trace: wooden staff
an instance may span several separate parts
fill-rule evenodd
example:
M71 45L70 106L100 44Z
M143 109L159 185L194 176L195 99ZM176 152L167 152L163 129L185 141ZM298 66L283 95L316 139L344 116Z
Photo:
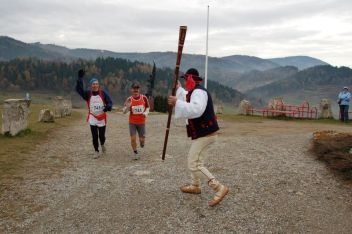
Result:
M176 63L176 65L174 73L174 81L172 89L172 96L176 96L176 88L178 81L179 73L179 69L181 62L182 52L185 40L186 33L187 29L187 26L180 26L179 32L178 49ZM163 149L162 156L162 160L166 159L165 158L166 149L167 145L169 132L170 128L171 119L173 108L174 107L169 105L168 108L168 117L166 131L165 136Z

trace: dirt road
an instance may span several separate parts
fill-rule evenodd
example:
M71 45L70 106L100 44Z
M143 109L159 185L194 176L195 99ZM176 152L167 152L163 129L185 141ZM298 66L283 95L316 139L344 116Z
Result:
M173 122L170 133L166 161L161 161L160 157L163 143L167 115L150 115L147 125L147 142L141 160L132 162L126 117L120 113L109 114L107 137L107 154L96 160L92 159L92 149L89 128L83 119L75 123L69 128L61 129L52 134L52 138L38 147L37 151L27 155L29 168L23 174L23 179L9 187L1 199L0 233L210 233L350 233L352 229L352 189L329 172L323 163L316 161L308 151L312 133L317 130L351 131L349 126L313 124L302 122L263 120L235 123L220 121L221 128L218 142L212 146L208 152L208 167L221 181L230 187L230 195L219 205L212 208L207 205L207 201L213 196L210 190L204 183L201 195L182 194L178 187L189 181L189 175L186 166L186 156L190 143L185 136L185 130L181 122Z

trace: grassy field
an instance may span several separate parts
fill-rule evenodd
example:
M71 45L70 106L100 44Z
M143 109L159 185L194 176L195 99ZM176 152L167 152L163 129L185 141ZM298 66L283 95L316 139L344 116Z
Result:
M38 122L39 113L41 109L48 108L50 104L31 104L30 108L30 112L28 122L28 128L17 135L12 137L8 136L0 135L0 186L4 180L9 179L22 179L18 175L18 171L24 168L26 160L30 160L25 157L29 152L33 151L38 144L44 141L48 138L48 134L56 129L67 126L72 123L72 120L80 119L81 114L77 112L73 111L71 116L55 119L55 123L48 123ZM0 111L2 114L2 104L0 107ZM2 125L2 117L0 120L1 127Z

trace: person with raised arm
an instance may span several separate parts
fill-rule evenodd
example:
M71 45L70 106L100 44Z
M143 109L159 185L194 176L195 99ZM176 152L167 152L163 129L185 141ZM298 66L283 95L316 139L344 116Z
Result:
M106 132L107 116L106 112L112 110L112 106L113 104L110 97L106 91L100 89L99 82L97 78L93 77L89 80L90 88L88 89L84 89L83 84L83 79L85 72L82 68L78 72L78 78L76 84L76 90L79 95L87 102L88 106L88 111L87 122L89 123L92 137L92 141L94 149L94 159L99 158L101 154L106 152L105 141L106 143L106 138L105 134ZM99 151L99 142L100 140L101 151Z

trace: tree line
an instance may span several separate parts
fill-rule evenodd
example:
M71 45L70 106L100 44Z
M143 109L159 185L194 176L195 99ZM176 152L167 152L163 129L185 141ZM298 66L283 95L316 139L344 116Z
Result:
M130 93L130 85L134 82L139 82L141 86L141 92L146 94L149 84L149 78L152 71L152 65L136 61L134 62L124 59L108 57L109 58L98 58L93 61L83 60L79 59L68 63L60 61L44 60L33 57L31 58L18 58L8 61L0 61L0 89L6 91L22 91L27 92L44 91L48 91L62 95L67 95L73 93L77 77L77 71L82 68L86 71L85 82L87 88L90 78L94 77L98 78L101 85L110 95L115 103L122 103ZM169 68L157 68L156 73L156 78L154 82L153 96L166 97L171 89L173 78L173 70ZM208 85L216 99L226 103L237 102L241 99L241 94L230 88L209 80Z

